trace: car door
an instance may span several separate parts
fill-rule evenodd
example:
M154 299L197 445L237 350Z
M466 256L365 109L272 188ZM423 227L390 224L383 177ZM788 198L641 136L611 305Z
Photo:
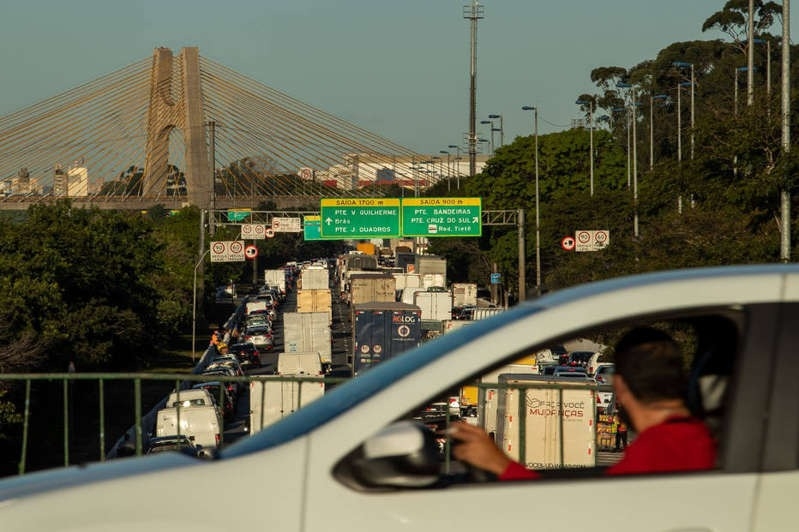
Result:
M721 469L706 472L650 476L606 477L508 482L491 482L444 486L428 489L359 490L344 486L330 473L342 456L342 445L350 436L363 433L363 428L380 415L380 408L390 411L394 403L410 397L421 398L422 390L433 386L447 369L432 366L408 381L399 381L374 400L312 434L308 474L308 500L304 531L311 532L345 529L392 531L452 530L469 531L501 530L515 528L552 531L558 530L627 531L750 531L753 504L758 480L758 460L763 440L750 430L755 423L765 419L763 407L768 404L772 343L778 315L776 305L755 305L741 310L746 316L746 325L741 332L739 358L731 385L730 408L725 421ZM504 349L508 338L526 334L541 327L532 319L528 323L484 334L469 346L478 352L487 353Z

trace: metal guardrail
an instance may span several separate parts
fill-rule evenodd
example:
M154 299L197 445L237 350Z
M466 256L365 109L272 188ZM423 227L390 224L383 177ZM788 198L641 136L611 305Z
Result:
M74 413L73 405L78 401L71 395L72 387L79 382L96 382L98 424L97 445L100 461L105 461L112 453L106 451L107 441L107 391L110 386L118 386L122 383L132 383L133 387L132 405L134 412L134 423L132 428L135 444L135 454L142 455L144 448L144 436L149 417L150 425L154 424L155 413L166 403L166 395L153 407L147 415L143 415L143 403L142 384L148 382L174 382L174 390L186 389L197 383L214 381L221 382L247 383L267 379L274 381L295 382L323 382L327 384L336 384L347 379L296 376L260 375L239 376L241 377L181 373L167 373L161 374L143 373L23 373L21 374L0 374L0 383L24 383L24 405L22 409L22 436L18 474L23 475L27 468L31 420L33 415L32 398L32 388L35 383L54 383L62 389L63 449L63 466L67 467L71 465L70 432L71 423L77 417ZM40 415L47 420L53 420L53 414L51 410ZM115 451L122 439L111 450Z

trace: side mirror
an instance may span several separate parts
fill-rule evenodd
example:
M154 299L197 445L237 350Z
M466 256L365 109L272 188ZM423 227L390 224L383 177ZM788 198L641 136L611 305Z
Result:
M339 480L355 489L374 488L419 488L431 486L439 481L441 465L439 450L434 433L421 424L413 421L400 421L388 426L367 440L354 451L345 457L334 469L334 474Z

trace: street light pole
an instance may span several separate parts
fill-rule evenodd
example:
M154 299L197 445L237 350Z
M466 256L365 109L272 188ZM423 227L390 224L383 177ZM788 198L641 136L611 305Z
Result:
M448 145L448 148L456 150L455 165L456 185L457 190L459 190L460 164L461 157L460 154L460 145Z
M500 147L504 146L504 133L503 118L501 114L489 114L488 117L490 119L499 119L500 144Z
M538 121L538 109L534 106L523 106L521 110L533 111L534 139L535 178L535 202L536 218L535 222L536 230L536 293L539 297L542 293L541 280L541 267L540 244L540 220L539 197L539 176Z
M492 120L483 120L479 123L490 126L490 155L492 155L493 157L494 149L494 130L495 132L494 124Z
M194 364L196 349L196 322L197 300L197 271L210 251L210 248L204 251L204 252L194 267L193 286L193 302L192 325L192 361Z

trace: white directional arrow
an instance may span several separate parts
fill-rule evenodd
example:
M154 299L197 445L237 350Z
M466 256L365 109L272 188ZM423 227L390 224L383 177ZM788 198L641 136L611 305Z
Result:
M329 217L325 219L325 223L328 225L330 225L332 223L332 219Z
M471 223L478 223L479 221L479 217L473 217L473 222Z

